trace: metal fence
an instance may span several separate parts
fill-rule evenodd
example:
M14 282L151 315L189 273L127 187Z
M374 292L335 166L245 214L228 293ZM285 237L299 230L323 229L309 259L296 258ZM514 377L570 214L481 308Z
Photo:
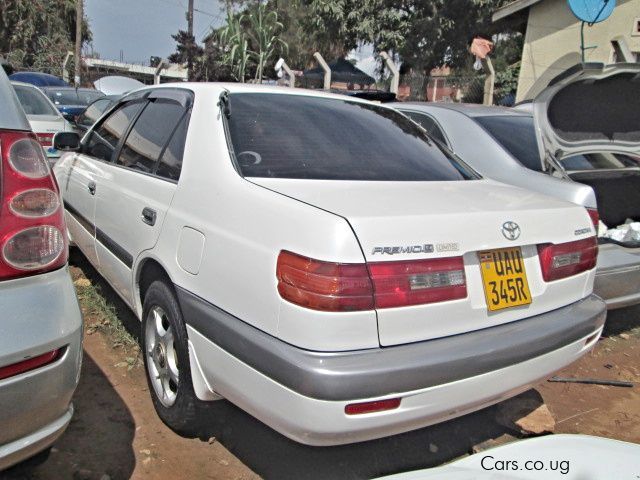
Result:
M417 74L403 75L398 95L402 100L409 101L447 102L483 104L484 86L487 75L482 74L469 75L429 76ZM493 105L509 105L515 92L504 91L497 87L494 91Z

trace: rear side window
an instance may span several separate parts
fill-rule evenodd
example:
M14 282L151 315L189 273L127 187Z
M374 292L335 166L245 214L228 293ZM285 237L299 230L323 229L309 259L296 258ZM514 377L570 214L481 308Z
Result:
M283 94L251 93L239 93L229 95L230 116L227 123L235 156L242 174L248 177L347 180L422 181L451 181L475 178L475 174L431 141L421 128L396 111L375 105L344 100Z
M617 169L630 168L640 168L640 157L622 154L601 152L602 153L592 153L575 155L566 158L561 161L566 170L572 171L579 170Z
M77 122L79 125L84 126L88 128L92 126L95 122L104 112L113 101L109 99L101 99L94 102L86 108L86 110L78 117Z
M142 106L144 102L131 102L123 105L108 116L97 129L92 132L85 153L96 158L107 161L111 161L114 152L120 140L131 122Z
M121 150L116 163L123 166L146 173L155 173L156 164L164 147L169 140L184 112L184 108L176 102L158 99L148 103L135 122Z
M40 91L35 88L22 86L18 85L14 85L14 89L21 105L27 115L49 115L58 116L59 114L57 110L49 103L44 95Z
M488 116L484 117L476 117L475 120L486 130L520 163L527 168L537 171L542 171L541 159L538 146L533 118L528 116Z
M436 122L429 116L425 114L414 112L405 111L404 113L424 128L431 136L439 141L445 145L448 145L444 135L442 131Z

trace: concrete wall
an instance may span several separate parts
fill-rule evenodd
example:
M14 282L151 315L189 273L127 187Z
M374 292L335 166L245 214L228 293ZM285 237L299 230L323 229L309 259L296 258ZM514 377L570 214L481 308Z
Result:
M580 62L580 22L573 16L565 0L544 0L530 7L516 101L533 98L553 78L568 68ZM640 53L640 35L634 33L634 28L640 17L640 0L618 0L617 5L612 15L606 20L591 27L585 26L585 45L598 47L586 51L586 62L612 63L613 51L611 41L620 36L624 38L631 51Z

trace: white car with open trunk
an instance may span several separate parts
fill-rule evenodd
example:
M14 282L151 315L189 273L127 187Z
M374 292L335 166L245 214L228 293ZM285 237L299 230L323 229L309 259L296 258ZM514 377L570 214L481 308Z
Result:
M393 109L360 100L309 91L234 84L185 84L150 87L128 94L104 114L79 142L76 134L59 134L54 141L58 149L73 149L54 168L63 193L71 238L142 321L143 352L153 401L160 417L177 431L191 430L198 402L224 397L293 440L314 445L342 444L391 435L456 417L517 394L580 357L594 345L602 330L606 313L604 302L592 294L597 251L594 227L586 208L483 178L430 140L421 128Z

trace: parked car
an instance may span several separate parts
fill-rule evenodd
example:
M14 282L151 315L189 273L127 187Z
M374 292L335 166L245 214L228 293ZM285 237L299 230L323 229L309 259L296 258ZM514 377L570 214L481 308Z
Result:
M107 109L114 105L121 95L106 95L96 99L91 103L76 117L74 125L77 130L82 133L88 130L102 115Z
M594 345L602 330L606 312L604 301L591 294L597 252L596 239L591 219L585 208L483 178L428 138L418 126L393 109L363 100L302 90L247 85L198 83L155 86L127 94L86 133L75 155L66 155L53 167L63 192L71 238L142 321L141 340L150 392L159 417L176 431L192 431L198 401L226 398L276 430L299 442L315 445L343 444L399 433L462 415L517 394L580 357Z
M34 85L40 87L54 86L57 87L69 87L69 83L58 77L50 74L39 72L28 72L25 71L21 72L17 72L10 75L9 78L12 81L17 81Z
M590 210L594 220L598 218L608 227L616 227L627 219L640 220L640 140L633 106L623 104L633 98L640 98L639 83L629 80L640 66L623 66L575 71L554 83L539 96L531 106L517 109L448 103L398 103L394 106L420 124L436 139L447 146L482 174L491 178L583 205ZM640 303L640 241L621 242L600 238L598 261L594 292L603 298L611 309Z
M73 414L71 399L79 378L82 350L82 318L67 266L67 243L63 208L58 189L46 159L4 71L0 68L0 197L2 205L0 212L0 305L2 311L2 334L0 338L0 470L48 449L65 430Z
M32 130L36 133L37 140L42 146L50 162L54 162L60 157L61 153L53 148L52 142L54 134L60 131L70 131L73 129L71 124L65 119L52 103L40 89L30 84L18 82L11 82L20 103L27 116Z
M61 87L42 87L43 91L67 120L75 121L76 116L83 112L87 106L95 100L105 95L98 90L87 88Z

